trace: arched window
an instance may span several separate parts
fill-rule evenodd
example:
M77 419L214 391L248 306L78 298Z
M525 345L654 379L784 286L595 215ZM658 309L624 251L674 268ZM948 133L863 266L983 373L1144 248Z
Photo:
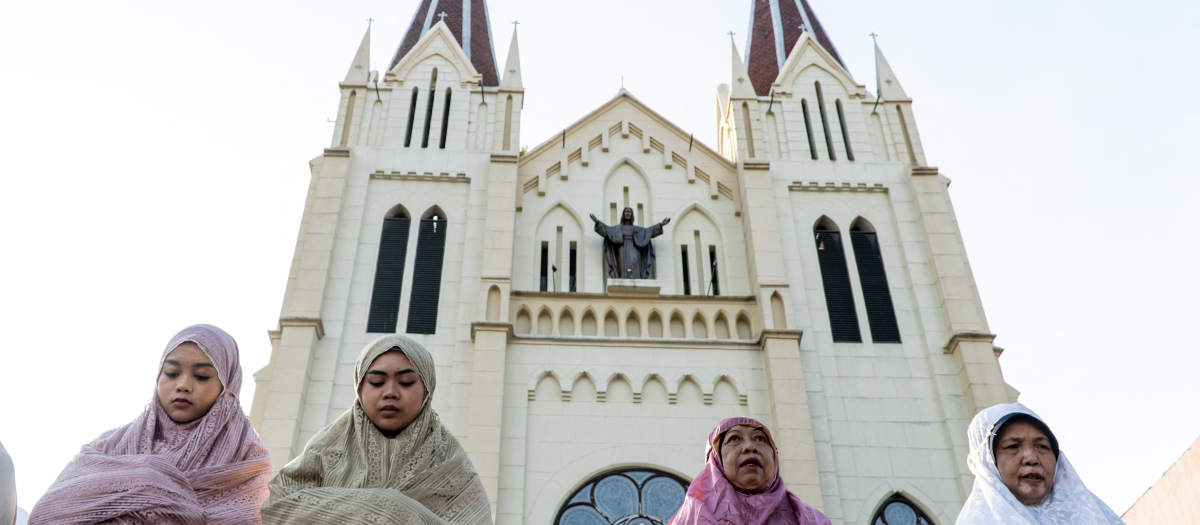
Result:
M864 219L858 218L851 226L851 237L873 343L900 343L901 340L877 236L871 224Z
M819 112L821 118L824 135L830 160L836 160L836 155L831 134L823 97L823 93L819 81L814 83L816 93Z
M422 143L422 148L427 148L429 143L429 136L431 127L434 105L434 101L436 92L437 74L437 68L433 68L432 75L424 124Z
M930 519L918 508L901 495L897 493L886 500L880 505L871 521L871 525L934 525L934 521Z
M412 91L410 106L408 116L405 139L404 143L404 147L410 147L416 112L418 96L419 92L417 87L414 87Z
M407 333L430 334L435 333L447 226L448 222L443 212L436 206L425 212L420 224L407 327Z
M629 469L604 473L588 481L570 497L554 521L554 525L665 525L676 515L684 500L689 483L676 476L652 469Z
M839 120L839 123L844 144L847 154L848 160L853 161L855 160L849 136L843 109L840 99L836 99L835 104Z
M367 327L367 333L395 333L398 316L410 226L409 213L401 206L391 213L383 222Z
M445 98L443 104L444 104L441 128L439 149L445 149L446 145L448 128L448 123L450 114L452 93L451 88L447 88Z
M502 143L503 151L509 151L511 147L511 132L512 122L513 100L512 95L508 95L506 101Z
M749 110L748 103L743 103L742 113L743 115L743 121L745 129L745 136L747 147L748 156L751 158L755 158L755 151L753 135L751 124L751 118L749 114Z
M835 342L846 342L861 343L862 339L858 324L857 315L840 234L835 224L826 217L822 217L814 226L814 236L821 273L833 340Z

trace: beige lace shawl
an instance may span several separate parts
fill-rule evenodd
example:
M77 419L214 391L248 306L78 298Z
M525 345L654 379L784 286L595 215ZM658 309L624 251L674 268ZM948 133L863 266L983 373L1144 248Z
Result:
M360 355L356 368L357 382L361 382L369 365L384 352L398 347L412 362L428 387L425 403L416 419L395 438L386 438L366 416L357 398L353 407L311 439L302 454L283 468L270 483L270 497L261 509L264 524L317 523L373 524L491 525L490 506L481 481L460 443L444 426L429 405L436 383L432 358L418 343L404 336L388 335L371 342Z

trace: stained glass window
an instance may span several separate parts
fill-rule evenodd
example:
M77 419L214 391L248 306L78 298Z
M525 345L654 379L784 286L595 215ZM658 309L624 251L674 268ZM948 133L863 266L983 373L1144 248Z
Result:
M568 499L568 503L561 509L554 525L665 525L671 520L683 503L688 483L673 475L650 469L630 469L607 472L590 480Z
M933 520L929 519L924 513L900 494L894 494L880 505L872 521L872 525L934 525Z

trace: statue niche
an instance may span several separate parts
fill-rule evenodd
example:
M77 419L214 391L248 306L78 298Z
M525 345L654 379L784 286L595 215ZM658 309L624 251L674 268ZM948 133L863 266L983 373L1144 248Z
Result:
M670 217L666 218L660 223L644 228L633 224L634 214L632 208L626 207L622 212L621 223L617 225L607 225L598 220L594 214L589 215L595 224L595 231L604 238L604 252L609 277L616 279L649 279L655 260L655 254L652 238L663 234L663 227L670 222Z

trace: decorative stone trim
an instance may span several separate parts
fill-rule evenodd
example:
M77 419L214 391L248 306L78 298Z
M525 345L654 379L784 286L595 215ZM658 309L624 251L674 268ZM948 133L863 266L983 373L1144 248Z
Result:
M318 338L323 340L325 332L321 318L298 317L288 317L279 319L280 332L285 327L293 326L294 327L302 327L307 326L315 328Z
M747 160L742 162L744 170L769 170L770 166L770 161L752 160Z
M511 154L491 154L490 158L491 162L500 163L513 163L515 164L519 162L519 156Z
M625 347L645 345L654 346L712 347L721 349L740 350L759 350L761 346L761 340L680 338L586 336L539 335L535 334L513 334L510 327L509 338L510 343L558 345L566 343L578 343L585 342L593 346L602 346ZM474 323L471 337L474 338ZM481 322L475 324L485 324Z
M324 148L324 156L329 157L350 157L350 150L347 148Z
M424 181L441 182L455 182L470 183L471 179L464 173L457 173L454 177L449 173L443 172L436 176L432 173L428 172L422 174L412 171L405 173L394 171L386 174L382 169L370 174L370 179L395 180Z
M844 182L839 185L834 182L829 182L821 183L813 181L806 182L798 181L788 186L789 191L831 191L854 192L887 193L888 189L883 184L875 183L869 186L867 183L858 183L853 185L848 182Z
M921 166L919 167L912 167L912 175L917 176L934 176L938 175L938 167Z
M512 341L514 337L513 327L512 323L501 321L478 321L471 324L471 339L474 343L476 336L476 332L481 329L487 331L505 331L507 334L507 340Z
M992 343L997 335L994 334L971 332L955 333L943 347L944 354L953 354L955 349L960 342L981 342ZM1004 350L1000 349L1001 353ZM995 346L993 350L995 353Z

